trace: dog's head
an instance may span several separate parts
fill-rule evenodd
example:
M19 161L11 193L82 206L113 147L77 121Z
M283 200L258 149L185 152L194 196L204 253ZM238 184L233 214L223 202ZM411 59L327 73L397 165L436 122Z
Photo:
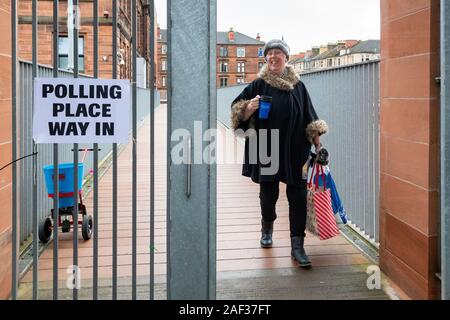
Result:
M329 161L328 160L329 155L328 151L324 148L322 147L318 152L316 160L317 163L321 165L328 165Z

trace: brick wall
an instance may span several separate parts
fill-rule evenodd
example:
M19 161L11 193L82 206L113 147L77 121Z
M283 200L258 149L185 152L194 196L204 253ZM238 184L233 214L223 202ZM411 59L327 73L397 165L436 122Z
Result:
M0 167L12 160L11 128L12 124L11 117L11 20L10 0L0 0L0 30L2 30L2 41L0 41L0 139ZM10 296L11 282L11 218L12 214L11 210L12 202L12 174L11 167L0 171L0 262L0 299L6 299Z
M438 270L438 254L439 176L439 88L435 81L439 73L439 0L401 0L397 1L381 0L382 29L381 34L381 158L380 226L380 265L382 270L408 294L415 299L432 299L439 298L439 282L435 275Z

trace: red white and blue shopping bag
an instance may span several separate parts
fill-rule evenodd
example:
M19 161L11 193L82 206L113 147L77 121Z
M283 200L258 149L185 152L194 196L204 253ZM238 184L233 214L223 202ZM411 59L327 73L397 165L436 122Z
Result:
M333 237L339 235L339 230L336 223L332 207L331 196L330 189L327 189L325 175L322 166L316 163L315 163L313 167L310 179L309 178L307 197L307 214L306 225L308 230L315 235L319 236L322 241ZM323 182L321 186L319 186L319 176L321 177ZM313 174L316 169L316 175ZM313 183L313 177L315 178Z

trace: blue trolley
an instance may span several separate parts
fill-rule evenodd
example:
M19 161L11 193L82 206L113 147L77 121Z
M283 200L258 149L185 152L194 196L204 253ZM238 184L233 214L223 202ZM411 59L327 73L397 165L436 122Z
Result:
M62 163L58 165L59 173L58 179L59 183L58 197L59 211L56 231L60 226L62 233L69 232L74 223L73 219L74 203L74 163ZM84 240L88 240L91 238L93 225L92 220L92 216L87 214L86 207L82 201L82 184L84 164L79 162L78 167L78 181L79 199L80 201L77 205L80 219L78 219L77 224L81 226L82 235ZM39 238L41 242L46 243L50 240L55 224L53 220L53 213L54 209L52 209L50 215L40 222L39 227ZM48 165L43 167L46 187L49 199L54 197L54 190L53 175L54 165Z

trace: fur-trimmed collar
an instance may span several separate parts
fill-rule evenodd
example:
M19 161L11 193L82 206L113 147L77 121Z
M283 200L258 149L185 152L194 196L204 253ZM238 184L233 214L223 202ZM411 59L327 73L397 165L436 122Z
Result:
M285 76L284 74L280 76L270 72L267 64L265 64L259 73L257 77L262 79L271 86L284 91L288 91L293 90L295 85L299 82L299 77L292 66L286 65L287 74Z

